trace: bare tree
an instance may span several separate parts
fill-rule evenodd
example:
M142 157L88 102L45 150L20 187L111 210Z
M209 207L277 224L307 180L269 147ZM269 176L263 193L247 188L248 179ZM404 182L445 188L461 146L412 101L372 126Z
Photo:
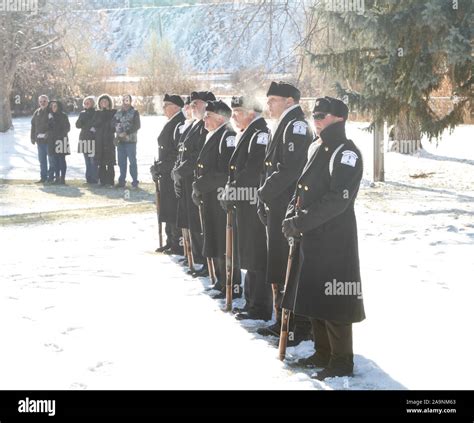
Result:
M0 16L0 56L1 60L0 73L0 132L5 132L12 126L11 116L10 97L15 75L19 67L23 65L29 61L43 50L51 46L61 38L62 34L58 24L65 15L65 10L60 2L43 2L38 11L1 11Z

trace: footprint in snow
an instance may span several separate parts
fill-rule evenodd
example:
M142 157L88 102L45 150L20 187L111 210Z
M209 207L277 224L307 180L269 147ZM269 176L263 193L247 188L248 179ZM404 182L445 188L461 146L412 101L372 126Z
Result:
M70 327L65 330L66 331L61 332L62 335L67 335L71 332L77 330L82 329L82 327Z
M406 230L399 233L403 235L408 234L412 234L417 232L414 230Z
M87 389L87 385L86 385L82 383L76 382L72 384L71 383L70 389L80 389L84 390Z
M99 362L94 366L88 368L89 371L94 372L98 371L99 370L105 366L113 364L111 363L113 362L104 361L103 362Z
M50 348L55 352L61 352L64 350L56 344L50 343L46 344L44 344L45 347Z

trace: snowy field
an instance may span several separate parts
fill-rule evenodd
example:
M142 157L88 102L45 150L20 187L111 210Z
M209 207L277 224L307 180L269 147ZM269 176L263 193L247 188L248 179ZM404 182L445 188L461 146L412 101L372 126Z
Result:
M465 125L444 136L439 145L424 143L426 151L416 156L386 153L386 183L371 184L371 135L361 130L364 124L349 123L348 135L364 151L365 173L356 208L358 220L362 278L367 320L354 326L355 378L333 378L324 383L310 379L311 372L291 366L291 360L312 354L312 343L308 341L288 350L289 361L283 364L277 359L276 339L264 339L254 332L264 322L242 323L220 310L224 302L211 299L205 291L208 279L191 279L173 258L153 254L157 241L152 187L148 169L157 152L156 139L164 118L143 117L138 146L139 178L144 183L139 191L92 188L83 185L83 157L74 152L78 131L74 128L71 134L73 153L67 158L69 186L38 186L30 183L40 178L35 147L29 142L29 119L15 119L15 129L0 136L0 189L0 229L1 233L0 338L2 342L0 389L474 389L473 339L474 205L474 127ZM224 371L231 362L230 375Z

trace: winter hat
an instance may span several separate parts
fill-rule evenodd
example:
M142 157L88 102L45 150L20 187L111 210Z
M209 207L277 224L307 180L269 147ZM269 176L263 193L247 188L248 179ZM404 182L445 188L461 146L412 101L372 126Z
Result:
M186 96L185 105L189 105L191 102L191 98L190 96Z
M211 101L215 101L216 99L213 93L208 91L198 91L200 92L193 91L190 96L190 98L191 102L195 100L201 100L205 102Z
M83 108L85 108L85 103L87 100L91 100L93 104L92 108L93 107L95 106L95 97L93 96L88 96L84 98L83 101L82 106L83 104Z
M172 94L173 95L165 94L163 101L172 103L180 107L181 109L184 105L184 102L182 98L178 95Z
M109 109L113 109L114 105L114 102L112 98L107 94L103 94L99 96L97 102L97 107L100 108L100 104L101 100L105 98L106 99L109 101Z
M50 100L48 104L48 108L51 112L52 111L52 107L51 109L52 103L56 103L58 108L57 112L62 112L63 110L63 105L61 101L54 99L52 100Z
M313 109L313 113L327 113L347 120L349 111L347 105L342 101L338 99L326 96L325 97L316 99L315 104Z
M244 108L249 110L253 110L258 113L262 113L262 108L258 101L254 98L249 96L233 96L231 102L231 107L234 108Z
M287 97L285 98L292 97L295 101L299 101L301 96L299 89L292 85L281 81L277 83L274 80L271 84L267 93L267 97L272 95L274 96Z
M215 101L208 101L207 104L206 111L211 112L218 114L227 118L230 118L232 114L232 111L230 107L225 103L221 100L217 100Z

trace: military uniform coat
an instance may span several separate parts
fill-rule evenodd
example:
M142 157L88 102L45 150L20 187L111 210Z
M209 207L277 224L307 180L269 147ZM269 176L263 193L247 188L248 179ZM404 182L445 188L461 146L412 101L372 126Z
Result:
M176 224L177 200L174 187L174 183L171 177L171 172L177 159L179 138L181 134L185 118L184 114L180 111L166 122L158 138L159 160L157 166L157 172L159 176L160 194L160 208L159 221Z
M194 124L183 141L178 154L178 159L174 171L179 176L181 185L182 195L186 197L185 204L189 229L193 232L202 233L198 208L192 201L192 184L194 180L194 173L196 169L196 162L207 135L207 131L204 126L204 121L200 120Z
M261 222L257 215L256 192L259 186L261 171L269 138L269 130L265 120L261 117L257 117L243 132L238 139L236 147L229 163L229 182L234 189L245 188L246 193L250 198L240 198L235 203L237 221L238 247L241 268L253 271L266 271L267 251L265 226Z
M206 257L224 257L226 250L226 213L221 207L218 196L218 189L223 190L228 179L228 167L229 161L235 148L235 132L227 125L223 125L214 132L205 143L199 155L197 162L197 170L196 174L197 178L195 182L196 187L202 195L202 203L203 231L204 235L203 254Z
M357 227L354 206L363 172L363 165L360 151L351 140L346 139L343 122L331 125L321 132L322 142L311 155L298 181L296 191L287 213L288 217L295 215L295 206L298 196L300 207L295 222L297 228L303 235L299 244L299 254L290 275L290 280L283 299L283 307L291 310L296 313L314 318L347 323L359 322L365 318L361 287L358 250Z
M267 211L267 243L268 247L267 258L267 283L284 284L289 250L288 243L282 233L282 223L289 203L293 195L297 180L306 161L308 147L312 140L313 134L305 119L304 114L300 106L296 106L284 115L267 146L264 164L264 171L261 188L261 192Z
M183 182L180 178L179 180L174 180L174 186L175 194L177 201L176 222L176 226L179 228L189 229L188 215L187 210L187 197L183 190ZM186 121L181 128L183 131L180 137L178 144L178 153L177 160L175 164L176 168L179 164L179 157L182 153L184 148L184 141L192 128L192 122L187 125Z

